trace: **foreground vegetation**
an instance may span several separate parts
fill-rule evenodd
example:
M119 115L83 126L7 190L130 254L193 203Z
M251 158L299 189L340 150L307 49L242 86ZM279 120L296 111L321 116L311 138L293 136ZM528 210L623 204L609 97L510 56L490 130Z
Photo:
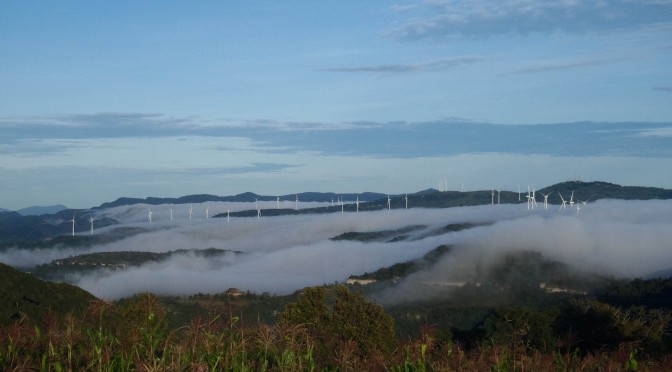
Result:
M672 370L672 343L669 337L671 315L667 310L640 306L620 308L592 299L574 299L543 308L509 308L491 309L481 323L469 332L455 332L425 323L414 337L400 336L395 332L394 319L379 306L343 286L305 288L294 301L287 304L272 322L264 322L259 319L244 319L238 301L203 301L191 319L180 325L172 325L173 304L146 293L112 305L95 299L81 312L58 313L48 310L38 317L23 315L0 328L0 369L57 371L70 370L171 370L378 370L409 371L442 370L559 370ZM648 285L647 294L652 287L670 289L668 281Z

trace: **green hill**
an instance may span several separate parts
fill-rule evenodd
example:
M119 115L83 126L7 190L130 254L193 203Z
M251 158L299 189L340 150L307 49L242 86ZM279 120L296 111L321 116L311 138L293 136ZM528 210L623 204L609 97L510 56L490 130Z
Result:
M64 314L72 311L76 313L85 309L96 297L80 288L64 283L56 283L43 281L30 274L18 271L4 264L0 263L0 308L0 324L5 324L19 318L24 314L34 320L39 320L49 310L59 314Z

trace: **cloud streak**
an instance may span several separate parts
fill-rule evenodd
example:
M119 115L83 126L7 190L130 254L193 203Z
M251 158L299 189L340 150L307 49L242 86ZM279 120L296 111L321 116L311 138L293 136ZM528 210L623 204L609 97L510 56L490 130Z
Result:
M536 33L551 33L560 32L574 34L639 29L663 23L669 25L672 13L672 4L668 2L644 2L619 0L596 2L572 1L516 1L512 0L498 1L482 0L463 2L437 0L424 2L423 12L402 26L390 31L391 37L413 39L442 39L456 37L481 38L503 34L526 35Z
M519 70L516 72L525 74L530 73L535 73L555 71L561 71L600 65L606 64L612 62L607 60L600 60L597 59L593 60L585 60L562 62L549 62L539 63Z
M405 64L388 64L368 66L345 67L325 69L322 71L346 73L370 73L399 74L425 72L433 72L446 71L464 65L480 62L482 58L474 57L452 57L428 62Z

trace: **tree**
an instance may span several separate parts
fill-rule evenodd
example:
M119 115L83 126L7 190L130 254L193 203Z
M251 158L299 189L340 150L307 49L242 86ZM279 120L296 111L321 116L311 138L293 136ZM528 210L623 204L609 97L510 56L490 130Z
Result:
M297 325L305 325L327 349L336 345L351 342L356 343L360 356L367 356L379 351L385 354L391 351L394 341L394 325L393 318L384 312L382 307L367 300L363 295L350 291L344 286L336 286L333 291L333 308L330 309L328 302L327 289L323 287L315 288L306 288L297 302L287 305L281 316L281 321Z

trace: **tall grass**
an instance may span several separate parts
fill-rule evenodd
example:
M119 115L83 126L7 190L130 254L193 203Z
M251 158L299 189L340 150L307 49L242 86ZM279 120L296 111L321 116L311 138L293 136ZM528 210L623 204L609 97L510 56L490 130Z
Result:
M236 316L214 309L206 314L195 317L188 325L175 329L168 329L166 311L158 300L150 295L143 295L129 305L120 308L97 300L79 317L71 313L63 316L48 311L41 319L21 318L0 329L0 370L7 371L231 371L315 371L319 370L464 371L579 371L672 370L672 357L664 356L654 360L641 353L638 343L623 343L616 350L582 354L573 350L544 352L515 345L487 343L466 350L460 344L450 341L439 341L428 327L418 338L395 343L392 352L374 349L363 352L356 340L346 339L325 340L326 334L314 335L308 325L286 323L246 325Z

